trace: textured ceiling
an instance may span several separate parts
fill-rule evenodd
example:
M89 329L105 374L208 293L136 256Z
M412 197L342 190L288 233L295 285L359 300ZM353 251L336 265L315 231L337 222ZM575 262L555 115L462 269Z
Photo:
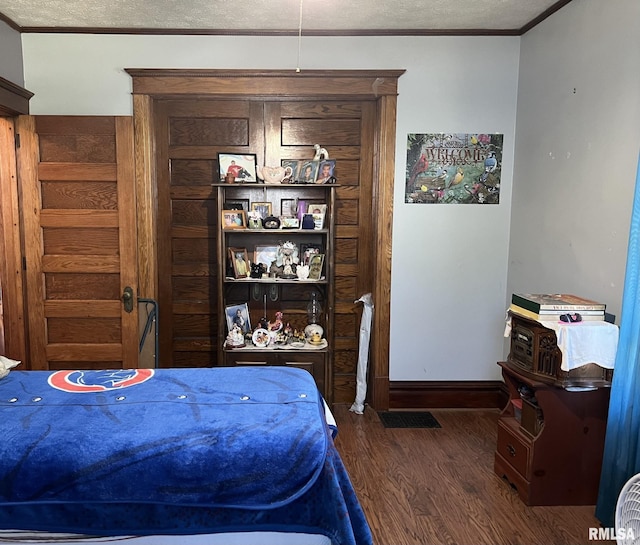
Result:
M143 31L220 31L226 33L241 33L252 30L274 33L281 31L297 31L299 25L301 0L0 0L0 17L12 26L25 32L49 29L57 31L79 29L137 29ZM375 32L386 31L470 33L474 31L518 31L569 1L542 0L302 0L302 32L318 31L339 33L349 31Z

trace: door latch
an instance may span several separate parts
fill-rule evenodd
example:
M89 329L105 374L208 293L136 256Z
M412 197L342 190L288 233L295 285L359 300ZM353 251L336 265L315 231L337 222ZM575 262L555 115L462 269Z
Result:
M127 286L124 290L122 297L123 304L124 306L124 310L128 313L133 312L133 307L134 299L133 290L131 287Z

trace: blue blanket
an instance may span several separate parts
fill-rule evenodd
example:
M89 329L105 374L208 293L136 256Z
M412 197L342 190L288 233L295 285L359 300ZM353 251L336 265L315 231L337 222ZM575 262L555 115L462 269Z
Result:
M96 371L12 372L0 382L0 527L113 535L174 534L261 530L323 533L339 544L371 543L368 526L326 427L322 401L311 375L298 369L281 367L261 368L230 368Z

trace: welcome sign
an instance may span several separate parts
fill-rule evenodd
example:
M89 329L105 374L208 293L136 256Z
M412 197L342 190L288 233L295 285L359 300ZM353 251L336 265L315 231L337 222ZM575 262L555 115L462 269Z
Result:
M405 203L450 204L499 204L503 141L503 134L474 133L458 133L454 134L436 133L408 134L407 145L407 161L405 199Z

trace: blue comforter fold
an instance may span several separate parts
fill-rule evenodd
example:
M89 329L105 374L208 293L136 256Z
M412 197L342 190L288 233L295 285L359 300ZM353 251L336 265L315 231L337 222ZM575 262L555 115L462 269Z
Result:
M67 503L136 503L252 509L272 509L286 505L312 487L325 464L329 439L321 400L312 376L302 370L282 367L262 368L229 368L96 371L14 372L0 382L0 438L0 505Z

